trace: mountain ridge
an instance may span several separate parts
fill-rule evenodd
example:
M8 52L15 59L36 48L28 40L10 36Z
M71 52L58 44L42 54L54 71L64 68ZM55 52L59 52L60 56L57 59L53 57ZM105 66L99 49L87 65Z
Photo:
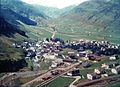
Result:
M61 9L53 7L49 7L40 5L33 5L35 8L44 13L53 19L58 17L66 13L67 12L68 12L73 9L76 5L72 5Z

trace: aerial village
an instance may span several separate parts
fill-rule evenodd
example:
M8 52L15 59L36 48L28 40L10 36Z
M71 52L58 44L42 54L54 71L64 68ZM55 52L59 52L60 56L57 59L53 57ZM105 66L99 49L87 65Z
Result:
M43 61L47 64L49 65L48 68L47 72L31 81L30 81L26 83L22 85L24 86L31 85L37 82L38 82L37 85L40 86L44 85L43 86L51 81L51 80L63 75L65 76L72 77L79 76L79 80L74 83L78 84L76 83L82 80L82 79L93 80L104 78L106 78L110 76L114 76L120 74L120 45L112 44L107 41L96 41L88 40L70 41L65 41L59 38L50 38L52 39L47 38L47 39L39 41L32 42L26 41L21 42L23 43L16 43L12 44L12 46L19 49L20 48L22 48L24 50L25 56L26 57L24 57L26 61L32 61L32 70L35 71L39 71L42 65L41 66L41 61ZM39 81L38 79L39 77Z

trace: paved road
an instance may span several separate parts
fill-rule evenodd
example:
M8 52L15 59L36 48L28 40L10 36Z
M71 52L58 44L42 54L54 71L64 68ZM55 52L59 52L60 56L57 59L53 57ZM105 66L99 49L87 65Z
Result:
M61 76L62 76L67 73L74 69L75 67L79 65L79 63L75 63L77 64L72 64L72 65L68 67L63 69L63 68L60 69L59 67L59 70L64 70L66 71L60 74L61 75L56 76L51 79L44 82L36 86L37 87L41 87L47 85L47 84Z
M77 87L73 84L76 82L80 79L82 78L80 76L76 76L75 78L74 76L75 80L68 86L71 87Z
M74 63L76 64L71 64L70 66L63 68L57 68L53 70L62 70L66 71L62 73L57 76L54 76L50 79L41 83L41 84L37 86L39 87L44 86L45 85L57 78L65 74L70 71L74 68L80 64L78 63ZM25 87L30 85L34 83L34 82L41 81L43 77L47 76L51 76L51 71L54 71L52 70L51 70L46 73L38 77L33 80L26 83L21 86L24 87Z

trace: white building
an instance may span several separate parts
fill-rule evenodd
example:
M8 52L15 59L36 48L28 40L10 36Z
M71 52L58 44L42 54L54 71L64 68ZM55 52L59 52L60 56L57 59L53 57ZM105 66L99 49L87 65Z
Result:
M94 73L99 74L105 74L106 73L105 69L101 68L97 69L94 69Z
M113 60L117 60L116 56L112 56L108 59Z
M56 68L57 67L57 63L52 63L51 68Z
M102 78L107 77L108 77L108 74L101 74L101 76Z
M57 56L49 54L45 54L42 56L46 59L53 59L53 60L57 58L55 57Z
M115 74L120 74L120 66L116 66L118 67L111 69L111 72Z

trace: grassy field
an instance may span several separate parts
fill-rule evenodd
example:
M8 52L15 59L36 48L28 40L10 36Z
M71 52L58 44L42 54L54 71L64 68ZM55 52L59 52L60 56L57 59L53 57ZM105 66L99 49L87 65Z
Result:
M89 73L93 73L94 69L88 68L90 69L81 69L83 70L80 69L81 76L82 75L85 77L82 79L87 79L87 74Z
M26 61L28 65L27 67L31 70L33 70L33 61L31 60L26 60Z
M50 29L46 27L32 26L26 26L25 24L25 29L27 32L28 37L29 37L34 40L39 39L48 38L46 37L51 37L52 35L52 33L48 31L46 31Z
M40 61L40 64L41 68L39 69L44 70L48 70L50 65L51 65L51 62Z
M60 77L56 79L47 85L43 87L63 87L67 86L75 80L76 79L65 77Z
M66 40L86 39L95 40L101 41L102 40L107 40L113 43L120 43L120 34L116 31L115 30L114 33L112 29L105 30L99 27L98 27L91 25L81 24L80 22L76 22L70 21L70 20L66 22L66 21L59 20L55 21L54 19L54 23L56 26L56 32L55 37L58 37L63 39ZM34 39L41 39L49 37L49 39L52 35L53 30L51 28L43 26L42 27L38 26L26 26L25 24L25 28L24 30L28 31L27 34L30 37Z
M19 78L20 84L24 84L36 78L35 76L31 77L21 78Z
M115 82L117 83L107 85L106 87L120 87L120 82Z
M3 36L1 36L0 39L0 54L1 52L0 56L0 60L11 59L15 60L20 59L22 59L20 58L24 56L23 51L22 49L13 48L12 45L12 44L15 40L14 41L15 37L14 39Z
M79 21L69 20L71 19L67 20L61 19L57 19L53 21L51 21L51 23L56 25L56 31L59 33L55 36L61 37L66 39L67 38L71 40L72 38L72 40L75 39L85 39L100 40L107 40L113 43L120 43L120 33L119 33L120 31L116 29L116 30L112 28L109 27L109 29L105 29L102 27L97 26L84 23L83 23Z
M48 70L50 65L52 64L51 61L46 61L46 62L42 60L43 61L39 61L40 67L41 65L40 69L41 71ZM26 60L26 61L28 64L28 68L31 70L33 70L34 64L33 66L33 61L31 60Z

